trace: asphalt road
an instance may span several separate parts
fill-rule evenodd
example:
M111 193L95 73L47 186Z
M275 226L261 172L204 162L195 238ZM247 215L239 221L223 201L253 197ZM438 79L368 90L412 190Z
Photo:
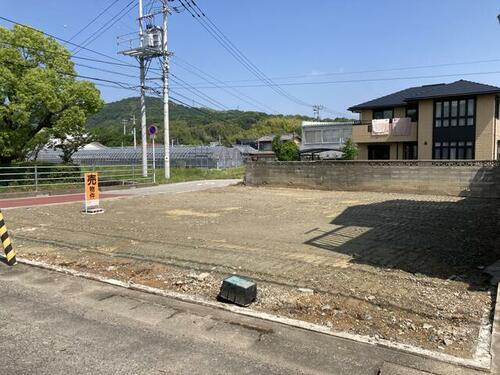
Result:
M72 203L77 202L82 202L86 199L84 194L65 194L63 195L44 196L32 197L20 198L0 199L0 208L5 209L9 209L23 207L31 207L40 206L55 205ZM117 194L101 193L100 199L104 199L117 198L123 195Z
M101 200L131 196L147 196L161 194L173 194L190 192L207 190L212 188L223 187L239 183L242 180L233 179L228 180L214 180L192 181L179 183L159 185L150 187L125 189L102 192L100 196ZM83 202L85 198L84 193L80 194L43 195L34 197L0 199L0 209L10 209L24 207L31 207L57 205L78 202Z
M396 351L324 335L206 307L133 291L93 281L20 265L10 268L0 263L0 373L8 375L27 374L293 374L382 374L415 375L432 373L445 375L462 374L474 374L476 372ZM423 373L400 366L408 366L428 371Z
M242 182L241 180L235 179L230 179L226 180L209 180L193 181L169 184L166 184L150 187L122 190L108 191L108 193L115 194L124 195L145 196L161 194L173 194L207 190L208 189L224 187Z

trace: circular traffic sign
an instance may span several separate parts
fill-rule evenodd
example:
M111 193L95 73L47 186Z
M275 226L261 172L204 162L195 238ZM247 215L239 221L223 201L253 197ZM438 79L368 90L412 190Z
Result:
M152 136L156 135L158 130L156 125L153 125L149 126L148 130L150 135Z

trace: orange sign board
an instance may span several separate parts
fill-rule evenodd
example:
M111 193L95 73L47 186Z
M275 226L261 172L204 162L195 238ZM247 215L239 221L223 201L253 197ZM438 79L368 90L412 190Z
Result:
M85 173L85 208L95 207L99 207L99 178L97 172L93 172L89 173Z

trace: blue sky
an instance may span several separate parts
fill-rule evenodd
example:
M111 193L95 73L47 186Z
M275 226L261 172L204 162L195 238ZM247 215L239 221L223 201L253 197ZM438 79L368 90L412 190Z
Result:
M500 2L496 0L322 0L299 1L295 0L255 0L251 1L219 0L196 0L206 14L259 69L278 83L299 84L282 86L283 91L307 104L321 104L329 108L333 113L346 114L349 106L411 86L453 81L461 78L500 86L500 73L476 75L466 74L481 72L500 72L500 26L496 18L500 11ZM260 86L262 81L240 81L257 79L219 45L188 12L170 16L169 45L177 57L224 81L231 81L230 86ZM114 0L65 1L61 0L24 0L20 1L5 1L2 5L2 15L19 22L26 23L67 40ZM240 87L238 96L246 95L252 99L241 100L218 88L202 88L201 91L226 107L247 110L264 110L254 100L282 113L312 114L312 108L294 102L266 87ZM88 47L133 63L131 59L117 55L116 36L137 31L135 8ZM79 44L128 4L130 0L120 0L92 26L73 41ZM137 84L138 79L77 67L79 74ZM175 56L172 65L172 73L195 86L207 87L207 82L177 66ZM108 102L135 95L131 91L100 87L104 99ZM480 61L497 60L493 62L380 72L358 73L353 72ZM178 93L211 107L216 107L191 92L172 83L173 89ZM131 75L138 74L135 68L91 63L92 65ZM352 81L356 82L302 85L303 82ZM458 74L457 76L428 78L394 79L400 78ZM100 58L85 50L79 56ZM191 100L176 97L193 105ZM368 81L388 78L395 80ZM301 76L295 79L279 77ZM0 21L2 25L10 27L8 23ZM144 0L147 7L151 0Z

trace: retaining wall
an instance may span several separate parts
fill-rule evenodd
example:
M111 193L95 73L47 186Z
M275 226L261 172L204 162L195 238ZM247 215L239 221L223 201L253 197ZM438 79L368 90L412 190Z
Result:
M250 185L267 185L309 188L327 190L390 192L419 194L430 194L487 198L500 198L500 161L313 161L311 162L256 162L247 164L245 182Z

